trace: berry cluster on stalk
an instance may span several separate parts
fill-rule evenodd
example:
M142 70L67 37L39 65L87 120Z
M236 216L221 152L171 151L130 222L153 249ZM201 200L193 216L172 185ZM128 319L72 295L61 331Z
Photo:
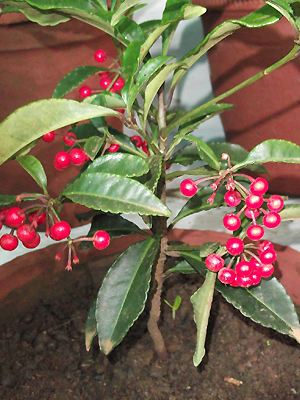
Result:
M282 221L279 212L284 208L284 199L278 195L266 196L269 186L267 180L262 177L254 178L246 174L236 173L230 162L229 154L222 154L222 159L228 162L228 169L220 171L219 175L196 180L188 179L183 180L180 185L180 190L182 194L188 197L194 196L199 190L198 186L205 182L214 181L209 185L213 192L207 202L213 205L217 191L222 187L225 187L224 203L229 207L235 208L235 212L230 212L223 217L223 224L226 229L232 232L234 236L228 239L224 247L222 247L215 253L210 254L206 257L205 264L210 271L218 273L218 280L233 287L248 287L258 285L262 279L270 278L274 272L274 264L277 258L276 252L272 243L263 239L266 229L273 229L278 227Z

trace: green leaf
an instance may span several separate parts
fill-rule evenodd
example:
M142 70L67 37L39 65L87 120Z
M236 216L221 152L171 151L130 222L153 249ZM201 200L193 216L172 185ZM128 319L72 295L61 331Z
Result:
M211 147L205 142L199 138L191 135L186 136L186 140L191 141L191 142L196 144L197 149L201 160L205 161L212 169L219 170L220 168L220 163L216 155Z
M113 15L111 21L111 25L114 26L116 25L129 9L140 3L140 0L124 0L120 5Z
M292 220L299 219L300 217L300 204L288 204L290 205L286 205L284 209L280 212L280 217L281 215L282 220Z
M117 116L120 114L110 109L93 105L80 103L72 100L56 99L50 99L48 100L41 100L30 104L20 108L6 118L0 125L0 135L1 139L0 156L0 165L26 146L46 133L80 121L101 116Z
M149 180L146 181L145 186L147 187L154 193L157 187L158 182L160 178L162 171L162 156L160 155L155 155L150 158L149 164L149 168L151 176Z
M293 303L283 287L275 277L269 280L263 280L259 286L250 288L234 288L224 285L217 281L216 288L222 295L225 299L241 312L244 316L248 317L255 322L284 334L291 336L300 343L300 326L297 314ZM180 253L191 265L199 267L200 258L196 252L189 252L185 251ZM203 274L206 272L204 267Z
M269 162L297 163L300 163L300 147L294 143L284 140L276 140L271 139L263 142L258 145L252 149L244 161L237 164L233 168L235 171L253 164L259 164Z
M86 351L90 351L90 350L93 340L97 335L97 325L95 313L96 311L96 300L94 300L89 310L86 321L85 326L85 343Z
M35 157L31 155L24 155L26 156L21 156L17 158L18 163L22 166L22 168L26 170L27 173L31 175L31 176L38 185L43 189L44 193L47 193L47 177L45 173L44 169L40 161Z
M151 268L158 250L159 241L150 238L131 246L117 259L108 272L99 291L97 299L96 312L97 328L99 340L99 345L102 352L107 355L121 342L131 327L144 309L150 284L151 276Z
M168 273L174 273L191 274L196 273L195 269L192 267L190 265L187 261L183 260L179 262L174 266L166 271Z
M93 218L90 230L88 234L89 237L93 236L94 233L98 230L104 230L108 232L111 237L117 237L133 233L142 233L138 226L119 215L116 215L100 213L93 217Z
M58 84L55 89L53 93L53 98L61 98L76 88L82 83L89 77L96 74L98 72L107 70L107 68L101 68L94 66L81 66L76 68L66 75Z
M165 8L163 13L162 24L167 24L179 21L183 19L189 19L199 17L206 12L206 8L202 7L203 6L192 5L190 0L167 0Z
M171 213L168 209L148 188L136 181L128 178L112 174L99 173L87 173L83 174L67 187L62 194L64 196L70 199L74 202L93 209L114 213L137 213L143 215L159 215L168 217Z
M104 136L102 132L95 127L93 123L82 123L84 124L79 124L75 126L73 126L71 130L76 134L77 138L81 140L83 139L87 139L91 137L97 136L102 137Z
M136 148L128 136L123 133L116 130L110 127L109 128L109 137L113 143L116 143L120 145L122 150L138 156L146 159L149 157L141 150Z
M185 147L179 149L174 153L172 158L168 161L172 164L179 164L185 166L187 166L193 164L199 157L198 151L195 145L193 145L195 144L191 145L183 146Z
M131 154L121 153L113 153L115 154L110 154L99 157L92 163L89 165L84 174L97 172L114 174L126 177L133 177L140 176L146 174L149 170L149 164L148 160Z
M179 212L172 222L172 225L176 224L182 219L190 215L203 211L207 211L214 208L220 207L223 203L223 196L221 193L217 193L213 204L206 202L213 192L211 188L201 188L198 193L189 200L187 202Z
M208 270L205 280L203 284L191 297L191 302L193 306L194 314L194 318L197 328L197 340L196 349L193 358L193 362L196 367L200 364L205 354L205 344L207 328L210 313L213 297L216 279L216 274Z
M124 51L122 59L122 72L124 77L128 78L132 78L135 73L136 73L138 66L138 61L142 42L140 41L133 41L133 42L129 44L126 50Z
M10 195L0 194L0 207L2 207L13 204L16 202L16 196L14 195Z
M165 24L167 25L161 25L156 27L153 31L153 32L148 35L141 48L141 51L139 60L140 64L141 64L143 60L148 53L150 49L157 40L162 34L169 26L169 24Z
M169 181L181 176L186 175L206 176L213 176L217 173L214 171L207 168L209 167L204 166L203 167L193 168L194 169L180 170L174 171L166 175L166 179L169 180Z
M132 42L133 41L143 41L145 40L145 36L143 31L141 27L136 22L131 19L127 17L123 16L119 22L115 27L115 32L120 36L128 43Z
M91 96L86 99L85 102L90 102L93 104L109 108L117 109L121 109L125 107L126 106L122 98L119 94L107 92L102 92L102 93Z
M103 144L105 139L104 135L102 136L92 136L89 138L87 140L84 145L84 150L85 152L91 160L94 160L101 148Z
M216 242L208 242L202 245L201 246L199 253L200 257L203 258L207 257L209 254L213 253L219 248L220 244Z

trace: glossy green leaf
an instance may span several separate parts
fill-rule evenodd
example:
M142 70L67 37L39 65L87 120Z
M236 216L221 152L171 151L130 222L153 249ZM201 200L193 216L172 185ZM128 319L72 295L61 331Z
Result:
M114 174L126 177L133 177L140 176L146 174L149 170L149 164L148 160L131 154L121 153L112 153L114 154L109 154L99 157L92 163L86 169L85 173L93 173L97 172Z
M104 143L105 138L104 135L102 136L92 136L88 138L84 145L84 150L85 152L91 160L94 160Z
M151 269L159 247L159 241L151 238L131 246L117 259L108 272L99 291L97 299L96 312L97 327L100 349L105 354L109 354L123 339L131 327L144 309L150 284L151 276Z
M179 21L183 19L189 19L199 17L206 12L206 8L198 5L193 5L190 0L167 0L165 8L163 13L162 24L167 24Z
M0 194L0 207L2 207L13 204L16 202L16 196L14 195L10 195Z
M150 158L149 164L150 176L151 174L150 179L146 181L145 186L147 187L154 193L157 187L158 182L161 176L162 170L162 156L158 155L155 155Z
M172 164L179 164L185 166L187 166L193 164L199 157L198 151L195 145L194 144L192 145L185 145L184 147L177 150L169 161Z
M133 41L143 41L145 40L145 36L143 31L139 24L137 23L133 20L125 16L124 15L115 27L115 32L124 39L127 43L127 44Z
M191 274L196 273L195 269L192 267L190 265L187 261L183 260L179 262L173 267L168 269L167 272L168 273L174 273Z
M119 215L103 213L99 213L93 217L91 227L88 236L91 237L98 230L104 230L108 232L111 237L117 237L134 233L142 233L139 227L130 221Z
M221 193L217 193L213 204L206 202L213 192L210 188L201 188L196 195L189 200L187 202L179 212L172 222L172 225L176 224L182 219L190 215L203 211L207 211L214 208L219 207L223 204L223 196Z
M140 59L139 57L140 64L141 64L150 49L157 40L162 34L169 26L169 24L165 24L167 25L160 25L153 30L153 32L148 35L141 48Z
M202 245L199 251L199 255L201 258L205 258L206 257L210 254L215 252L220 246L220 244L216 242L207 242Z
M180 177L184 175L189 175L204 176L213 176L217 173L213 170L207 168L209 167L204 166L202 167L194 168L190 169L173 171L173 172L167 174L166 176L167 180L172 180L178 177Z
M102 93L94 95L89 97L91 98L87 98L85 102L90 102L93 104L109 108L118 109L120 109L125 108L125 104L122 98L119 94L107 92L102 92Z
M201 160L206 162L212 169L219 170L220 168L220 162L218 158L211 147L205 142L199 138L191 135L186 136L186 140L191 141L191 142L196 144L197 149Z
M26 172L31 175L31 176L38 185L42 188L45 193L47 193L47 177L45 173L45 171L40 161L35 157L31 155L24 155L26 156L21 156L17 158L17 161Z
M187 20L200 17L201 16L206 12L206 8L198 5L187 5L184 9L183 19Z
M128 46L124 52L122 58L122 70L123 76L127 78L131 79L137 70L138 66L138 61L142 42L140 41L132 41Z
M72 127L71 131L75 133L78 139L82 140L83 139L88 139L91 137L97 136L101 137L104 136L102 132L95 127L93 123L82 123L84 124L79 124L75 126Z
M86 351L90 351L93 340L97 335L97 325L95 313L96 311L96 301L93 301L88 313L85 325L85 343Z
M135 147L128 136L112 128L109 128L109 137L113 143L116 143L120 145L122 150L138 156L147 159L148 157L143 151Z
M208 323L213 297L216 279L216 274L210 271L208 271L206 275L205 280L203 284L191 297L191 302L193 306L194 314L194 318L197 328L197 340L196 349L193 358L193 362L196 367L200 364L205 354L205 345L206 335Z
M0 156L0 165L26 146L46 133L80 121L101 116L120 115L116 112L106 108L77 102L72 100L56 99L51 99L47 100L41 100L30 104L20 108L6 118L0 125L0 135L1 139Z
M299 219L300 217L300 204L289 204L285 206L285 207L280 213L282 220L288 221L286 220L292 220Z
M93 209L114 213L137 213L143 215L159 215L168 217L170 213L168 209L148 188L136 181L129 178L111 174L110 173L87 173L83 174L67 187L62 194L64 196L70 199L74 202Z
M298 163L300 163L300 147L294 143L284 140L280 140L273 139L262 142L258 145L252 149L245 160L235 165L234 170L237 170L248 166L254 164L260 164L268 162Z
M114 26L119 22L123 15L131 8L140 3L140 0L124 0L120 5L113 15L111 21L111 25Z
M65 76L58 84L55 89L53 93L53 98L59 98L63 97L70 92L76 88L81 84L89 77L101 71L107 70L107 69L94 66L81 66L76 68Z

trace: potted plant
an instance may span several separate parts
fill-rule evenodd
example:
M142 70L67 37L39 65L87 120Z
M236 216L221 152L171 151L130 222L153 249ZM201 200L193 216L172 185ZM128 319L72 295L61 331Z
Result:
M1 195L1 220L11 231L0 236L2 250L13 251L21 243L28 248L37 248L40 238L38 227L42 223L53 242L63 242L55 257L58 262L65 260L67 271L79 262L77 248L87 243L101 252L110 245L111 237L138 232L140 236L135 244L129 246L110 267L89 312L86 329L86 343L88 350L97 335L101 351L107 355L120 343L144 309L147 301L150 305L148 329L159 357L167 357L167 349L159 327L163 286L169 276L176 273L199 275L199 288L191 298L197 330L194 365L198 367L204 355L206 330L215 289L245 315L263 325L274 329L299 341L299 322L293 303L280 283L273 277L276 252L272 243L263 239L265 230L278 228L282 219L290 219L299 215L298 205L284 206L284 197L268 194L268 181L262 177L253 178L247 169L260 173L265 162L300 163L300 146L288 141L269 140L261 143L248 152L239 146L205 142L192 134L195 128L206 120L231 108L231 104L221 102L231 94L253 83L296 57L299 51L299 43L281 60L217 97L191 110L181 110L171 106L173 93L179 83L193 65L212 47L242 27L255 29L278 22L284 17L297 29L296 17L283 1L271 3L239 20L226 22L214 29L193 49L179 60L167 55L172 36L180 20L200 17L207 10L186 0L180 1L168 0L161 20L151 21L138 25L131 17L134 11L141 6L140 1L86 2L70 0L26 0L17 2L1 1L3 12L21 11L36 22L43 20L62 22L70 18L79 19L111 35L119 47L120 56L109 68L102 67L107 54L101 47L93 54L100 66L80 66L63 78L55 88L53 98L34 102L18 109L0 124L0 133L3 141L0 150L0 164L14 157L40 187L40 192ZM222 223L232 235L225 243L210 242L192 246L171 240L171 232L178 221L189 215L223 206L231 207ZM56 153L53 162L58 174L62 174L72 165L78 167L78 175L55 196L48 190L47 177L41 161L30 153L40 138L47 144L57 140L57 130L68 126L68 131L62 135L61 150ZM87 207L90 211L82 217L93 219L88 236L73 238L70 223L61 217L61 210L71 202ZM176 215L171 215L167 202L167 184L175 177L182 177L180 188L181 195L190 198ZM111 126L108 117L118 119L132 131L129 137ZM148 226L143 232L123 214L134 214L144 219ZM151 46L162 37L162 50L160 55L151 58ZM99 87L95 89L84 82L92 75L99 75ZM75 87L79 92L82 101L63 99ZM201 165L192 166L193 162L201 160ZM185 165L184 169L177 169L176 164Z

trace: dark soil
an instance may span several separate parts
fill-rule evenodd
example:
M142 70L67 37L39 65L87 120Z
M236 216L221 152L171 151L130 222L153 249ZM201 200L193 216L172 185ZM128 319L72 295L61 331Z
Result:
M232 400L236 399L251 400L294 400L300 398L300 350L292 340L257 326L242 316L218 296L216 296L209 328L205 361L199 369L193 368L192 359L195 343L195 330L189 298L199 285L198 278L179 278L170 283L165 296L171 303L178 293L184 301L173 322L169 308L165 305L162 328L169 351L169 359L163 362L159 361L154 354L151 341L147 333L145 315L137 322L124 342L113 353L108 360L98 352L97 342L89 354L84 349L84 324L87 311L96 291L96 287L86 269L78 268L76 272L59 274L40 280L12 295L1 308L1 320L0 349L1 355L0 400L107 400L184 400ZM94 281L100 278L92 272ZM237 380L232 383L230 378Z

